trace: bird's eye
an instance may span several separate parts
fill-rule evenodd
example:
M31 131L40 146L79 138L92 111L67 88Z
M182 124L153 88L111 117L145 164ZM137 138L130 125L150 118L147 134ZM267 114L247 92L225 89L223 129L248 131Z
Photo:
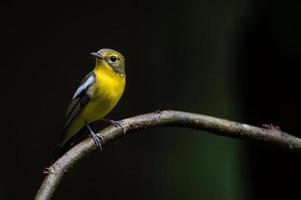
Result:
M111 62L115 62L117 60L116 56L111 56L110 59Z

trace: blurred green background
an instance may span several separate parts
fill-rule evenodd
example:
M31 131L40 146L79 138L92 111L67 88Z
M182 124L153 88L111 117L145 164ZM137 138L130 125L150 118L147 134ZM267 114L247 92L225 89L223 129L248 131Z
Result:
M0 199L32 199L43 179L42 173L48 162L64 123L64 112L82 77L92 69L94 60L89 53L105 47L116 49L124 54L127 60L127 85L125 93L119 104L108 117L112 119L119 119L156 110L173 109L205 114L258 125L266 123L274 123L289 133L299 136L297 116L300 107L298 98L300 57L300 13L301 5L299 1L222 0L152 1L130 1L64 2L27 2L7 1L1 3L2 45L2 117L2 160L0 180ZM217 136L208 133L178 128L155 128L130 135L105 146L103 152L94 154L81 162L66 175L55 195L55 199L201 199L205 200L300 199L298 194L301 162L300 155L270 145Z

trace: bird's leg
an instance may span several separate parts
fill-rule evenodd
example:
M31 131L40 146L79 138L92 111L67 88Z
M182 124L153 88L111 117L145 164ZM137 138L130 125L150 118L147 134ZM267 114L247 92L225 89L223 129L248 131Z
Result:
M103 138L96 135L93 131L88 123L86 121L86 126L88 129L90 133L90 135L94 141L97 146L97 147L101 152L102 150L102 144Z
M124 135L126 132L126 130L122 124L118 121L107 119L103 118L102 120L111 124L115 126L116 127L118 127L122 129Z

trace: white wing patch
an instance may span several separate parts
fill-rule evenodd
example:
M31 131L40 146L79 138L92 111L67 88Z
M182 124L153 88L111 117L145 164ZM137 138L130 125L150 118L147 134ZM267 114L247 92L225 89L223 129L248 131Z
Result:
M85 80L86 81L82 83L78 88L75 93L73 97L73 99L77 98L79 95L80 94L90 86L95 80L95 78L93 74L92 74Z

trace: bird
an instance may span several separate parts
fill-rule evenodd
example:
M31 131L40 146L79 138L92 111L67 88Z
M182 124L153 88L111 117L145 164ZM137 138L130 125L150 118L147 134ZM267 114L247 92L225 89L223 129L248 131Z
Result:
M102 138L97 136L90 126L93 122L104 118L116 105L124 92L126 82L125 63L125 59L123 55L117 51L109 48L104 48L90 54L95 57L96 61L94 69L84 77L74 94L65 115L65 123L62 135L51 162L53 163L56 159L62 155L62 153L72 145L70 141L82 134L83 130L87 130L99 149L102 149L101 143ZM107 120L115 125L123 127L117 121L111 120Z

